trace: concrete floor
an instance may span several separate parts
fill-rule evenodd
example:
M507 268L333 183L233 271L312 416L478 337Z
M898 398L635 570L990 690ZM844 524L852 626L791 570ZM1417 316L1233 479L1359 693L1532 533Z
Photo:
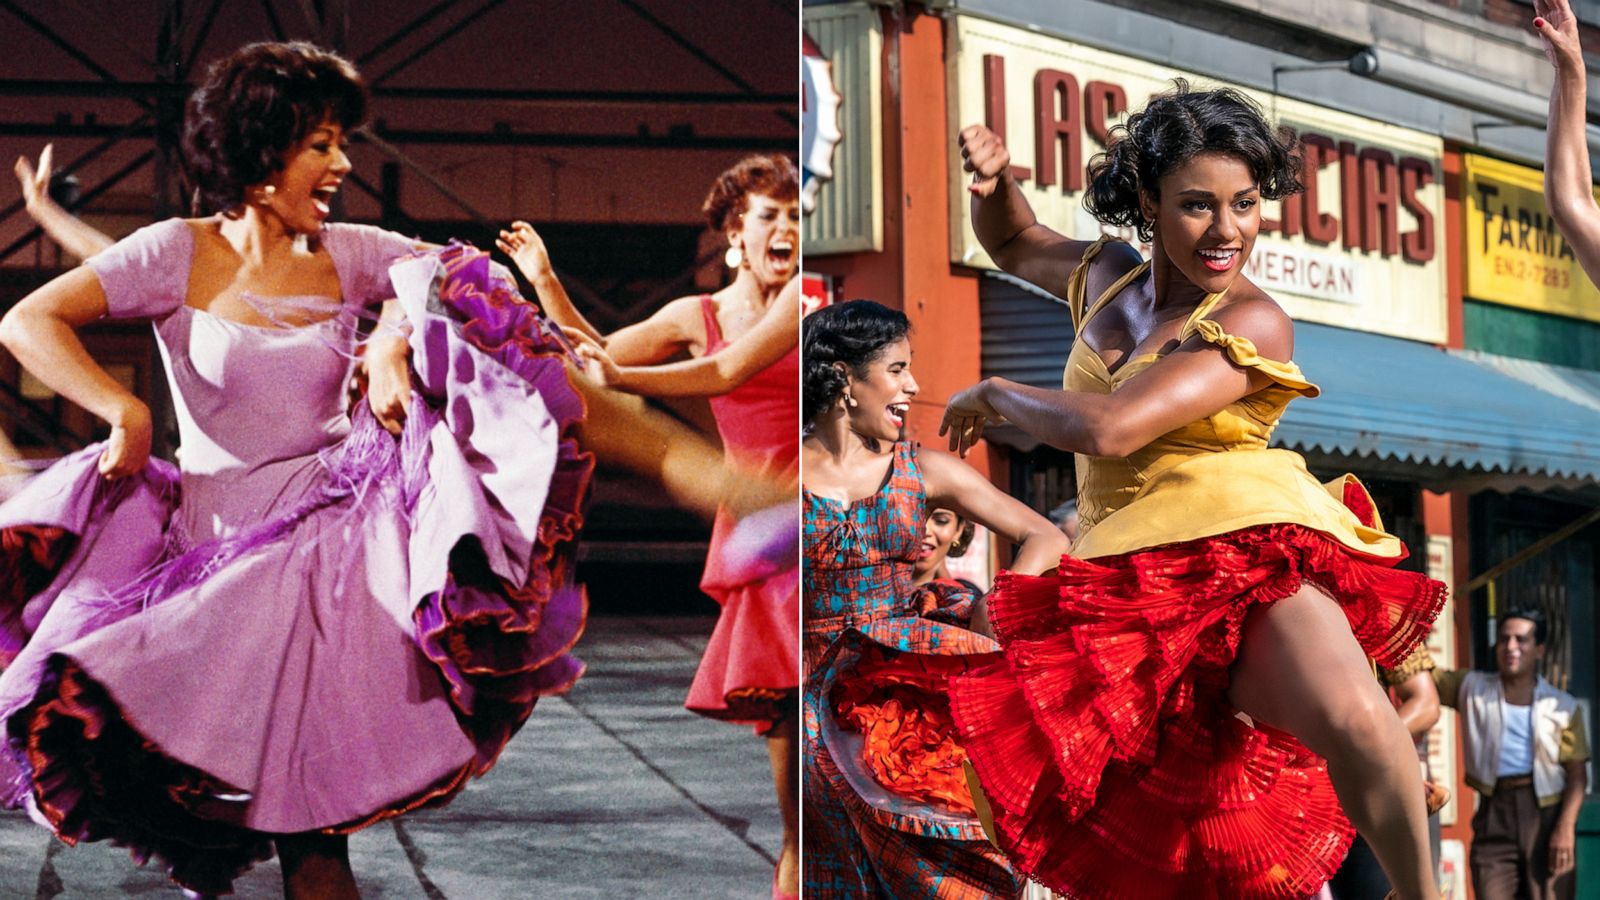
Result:
M713 620L704 618L593 618L577 652L590 668L568 696L543 699L490 775L472 784L447 807L377 824L351 838L351 857L364 897L487 900L498 898L713 897L766 897L781 834L764 742L746 730L686 713L681 705ZM0 898L181 897L157 866L135 867L124 850L100 843L69 848L16 812L0 810ZM240 898L281 897L278 867L274 860L253 870L234 884Z

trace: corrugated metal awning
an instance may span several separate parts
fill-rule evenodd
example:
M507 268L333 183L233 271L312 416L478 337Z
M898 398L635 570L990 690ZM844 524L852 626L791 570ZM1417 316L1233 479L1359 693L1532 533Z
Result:
M1293 403L1275 434L1277 443L1303 450L1394 459L1434 470L1442 468L1460 472L1540 477L1573 484L1600 481L1600 410L1575 403L1476 361L1426 344L1321 325L1296 323L1296 362L1324 391L1318 399Z
M1452 350L1450 354L1488 367L1508 376L1571 402L1600 412L1600 371L1586 370L1493 354L1475 350Z
M1308 453L1368 460L1395 474L1406 473L1434 487L1452 483L1481 487L1577 487L1600 484L1600 375L1504 358L1448 351L1412 341L1304 322L1296 324L1296 363L1324 390L1320 398L1294 401L1275 433L1275 443ZM984 278L981 290L983 373L1056 389L1073 333L1064 303L997 278ZM990 431L991 439L1027 450L1037 444L1020 432L1004 427Z

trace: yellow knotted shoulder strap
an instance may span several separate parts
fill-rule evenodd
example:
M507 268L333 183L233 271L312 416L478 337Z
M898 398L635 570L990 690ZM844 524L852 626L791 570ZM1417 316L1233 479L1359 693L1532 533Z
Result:
M1274 382L1298 392L1305 397L1314 397L1320 395L1320 388L1308 381L1295 363L1270 360L1259 355L1256 347L1250 339L1228 333L1213 319L1198 319L1194 325L1194 332L1207 342L1221 347L1233 363L1241 367L1257 369L1270 377Z
M1111 236L1103 234L1085 250L1080 261L1070 274L1067 289L1067 299L1075 333L1080 330L1087 304L1086 291L1088 272L1093 261L1107 242L1116 239Z

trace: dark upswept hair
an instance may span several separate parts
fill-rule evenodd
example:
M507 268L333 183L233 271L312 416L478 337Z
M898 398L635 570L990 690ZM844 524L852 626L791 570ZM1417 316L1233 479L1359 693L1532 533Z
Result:
M909 320L903 313L870 300L858 299L822 308L802 319L802 352L803 364L802 387L802 421L808 425L836 402L847 384L846 375L834 364L842 363L859 378L867 366L881 355L885 347L906 337L910 330Z
M748 156L718 175L701 208L710 229L721 232L728 230L734 220L746 210L746 196L753 193L769 196L781 201L798 199L799 175L794 163L789 157L780 154Z
M210 65L201 86L188 99L182 136L183 166L196 214L234 212L245 200L246 190L281 170L289 150L321 122L332 119L347 131L360 126L367 119L368 89L353 65L343 57L306 42L262 42L247 45Z
M1258 104L1237 90L1226 88L1194 92L1185 79L1177 78L1172 91L1152 98L1142 111L1132 114L1125 124L1113 127L1107 149L1090 160L1089 183L1083 202L1091 214L1105 224L1134 227L1144 241L1153 238L1153 223L1145 221L1140 204L1140 189L1158 199L1160 179L1201 152L1219 152L1243 160L1265 199L1279 199L1301 191L1301 160L1292 131L1272 127Z
M1504 612L1500 618L1501 623L1511 619L1523 619L1533 623L1535 644L1541 646L1546 643L1548 636L1548 622L1543 610L1533 607L1518 607Z

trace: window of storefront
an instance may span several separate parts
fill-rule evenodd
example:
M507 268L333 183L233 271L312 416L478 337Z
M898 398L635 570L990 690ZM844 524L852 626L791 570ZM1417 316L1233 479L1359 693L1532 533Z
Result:
M1555 685L1592 704L1600 691L1596 678L1595 656L1598 649L1595 622L1595 597L1600 586L1594 561L1600 553L1600 527L1591 527L1554 546L1496 580L1492 604L1488 588L1476 591L1472 600L1474 658L1481 668L1493 668L1491 618L1512 607L1532 605L1544 611L1551 630L1542 674ZM1591 511L1593 505L1524 492L1510 494L1483 492L1472 497L1470 506L1472 571L1481 572Z

